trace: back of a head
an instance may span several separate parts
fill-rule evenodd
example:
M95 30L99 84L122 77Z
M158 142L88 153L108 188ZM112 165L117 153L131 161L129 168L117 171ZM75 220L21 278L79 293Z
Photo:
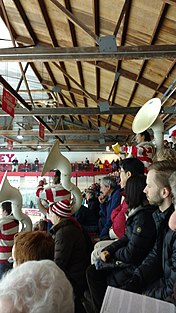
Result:
M3 277L0 283L0 312L9 313L19 313L23 312L28 313L74 313L74 308L73 291L70 283L63 272L53 261L47 260L41 261L30 261L20 265L9 272Z
M157 161L168 160L172 160L170 161L176 162L176 151L174 149L168 148L164 148L165 147L161 148L161 149L157 151L156 155Z
M14 257L16 261L17 266L18 265L27 261L32 260L40 260L47 259L54 260L54 241L52 237L47 233L44 231L32 231L30 232L22 232L15 235L14 242Z
M8 201L4 202L3 202L1 206L2 206L2 210L7 212L7 213L9 216L12 212L12 203Z
M128 204L129 208L135 208L141 205L143 206L147 201L146 195L143 191L146 186L146 176L144 175L132 175L132 176L128 178L125 188L125 195L126 201Z
M124 168L122 169L126 172L130 172L132 176L133 175L144 174L144 166L143 161L142 163L139 159L135 158L128 158L121 160L119 163L120 168Z

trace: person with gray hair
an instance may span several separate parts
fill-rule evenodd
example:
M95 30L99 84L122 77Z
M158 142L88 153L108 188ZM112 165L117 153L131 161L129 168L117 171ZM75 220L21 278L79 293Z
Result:
M19 313L23 312L28 313L74 313L74 302L72 286L61 269L51 260L43 260L41 261L29 261L22 264L13 269L5 275L3 277L0 282L0 312L7 313Z
M116 208L120 203L121 199L120 188L121 187L117 185L116 179L112 176L106 176L102 178L100 192L99 200L100 204L100 209L99 216L100 214L99 223L99 229L100 235L99 235L101 240L104 239L109 238L109 228L110 228L112 224L111 217L112 210Z

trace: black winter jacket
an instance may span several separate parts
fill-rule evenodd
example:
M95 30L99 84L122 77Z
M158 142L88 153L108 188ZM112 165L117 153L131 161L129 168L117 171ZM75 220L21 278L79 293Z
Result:
M136 267L138 267L149 252L152 249L156 239L156 228L154 220L152 215L155 209L157 208L149 205L144 207L140 206L135 209L129 216L126 223L126 229L125 233L120 240L116 241L104 249L102 250L107 250L110 254L112 258L122 262L120 269L116 268L110 271L108 277L108 283L113 286L120 286L131 276Z
M86 281L85 272L89 262L88 257L85 237L81 227L77 227L75 223L68 218L66 218L61 220L58 224L52 227L50 231L55 241L55 255L54 260L57 265L63 270L73 286L75 293L79 294L84 291L86 285Z
M173 286L176 280L176 233L170 230L168 224L169 219L174 210L173 204L168 209L163 212L157 210L153 215L156 224L157 232L157 238L154 246L152 250L139 267L135 271L133 277L130 281L126 286L124 286L125 289L140 293L143 291L149 296L164 300L171 294L173 290Z

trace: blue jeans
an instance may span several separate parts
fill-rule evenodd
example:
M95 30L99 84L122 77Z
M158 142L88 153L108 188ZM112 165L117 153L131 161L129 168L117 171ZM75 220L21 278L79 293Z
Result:
M3 262L5 263L0 263L0 279L1 279L4 273L11 269L12 269L13 265L8 262Z

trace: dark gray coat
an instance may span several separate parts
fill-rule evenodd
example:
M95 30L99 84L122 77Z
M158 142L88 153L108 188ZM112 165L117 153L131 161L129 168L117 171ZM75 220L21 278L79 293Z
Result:
M57 265L63 270L68 278L72 284L74 288L75 293L78 294L84 290L86 283L85 271L88 264L88 257L85 237L82 230L81 226L77 222L75 223L71 220L67 218L62 219L57 225L53 226L50 231L55 241L55 255L54 260Z

